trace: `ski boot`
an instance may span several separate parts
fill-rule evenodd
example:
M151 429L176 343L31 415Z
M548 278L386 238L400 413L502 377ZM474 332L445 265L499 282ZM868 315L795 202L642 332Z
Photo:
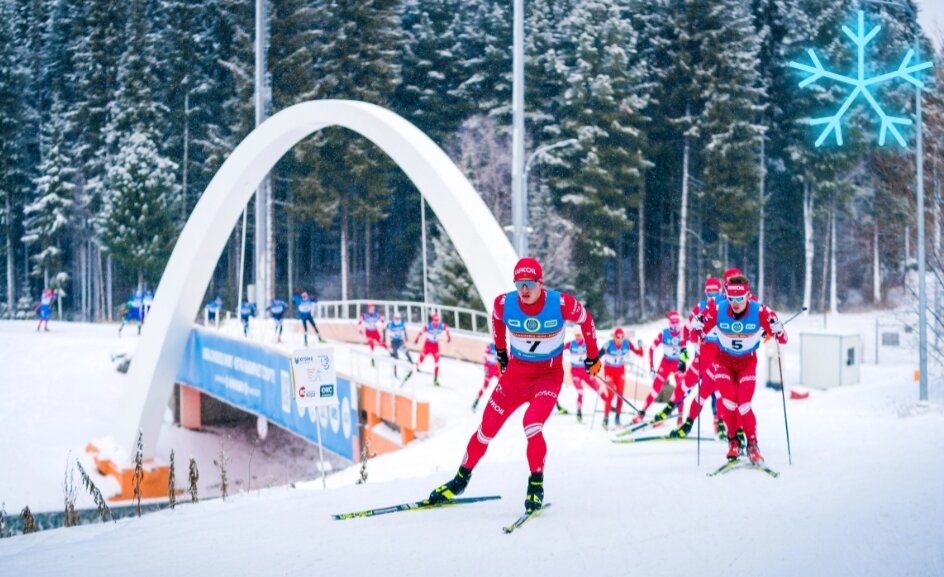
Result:
M749 459L752 464L764 464L764 459L759 450L756 440L748 441L747 448L747 454Z
M323 344L327 342L326 340L319 335L318 336L318 341Z
M671 413L674 408L674 403L669 402L663 409L654 416L653 421L654 423L659 422L666 420Z
M645 416L645 411L639 411L632 421L633 426L634 425L638 424L644 420Z
M308 337L307 333L305 333L303 338L304 346L308 347Z
M683 438L687 437L691 430L693 423L692 419L686 419L678 428L670 432L669 435L670 438Z
M532 512L541 508L543 504L544 491L543 488L543 473L532 473L529 478L527 493L525 501L525 511Z
M615 417L614 422L615 426L620 426L621 424L621 414L622 413L619 412L615 413Z
M602 421L602 427L604 431L608 430L608 417L604 417Z
M475 412L477 408L480 398L476 398L472 405L472 411Z
M578 424L582 423L582 413L580 409L578 409L576 415L576 419Z
M741 455L745 455L745 449L747 445L747 440L746 435L743 429L739 429L736 434L738 440L741 448Z
M450 500L462 494L467 486L472 471L464 467L460 467L453 479L433 490L428 498L429 504L440 504Z
M565 415L569 414L569 411L559 403L557 403L556 406L557 410L560 414Z
M439 387L440 385L439 380L438 382L438 377L434 377L433 381L433 385L436 387Z
M715 434L719 440L724 440L727 438L726 427L723 419L719 418L714 421L714 428Z
M730 461L736 460L740 455L741 449L741 444L737 436L732 437L728 437L729 447L726 458Z

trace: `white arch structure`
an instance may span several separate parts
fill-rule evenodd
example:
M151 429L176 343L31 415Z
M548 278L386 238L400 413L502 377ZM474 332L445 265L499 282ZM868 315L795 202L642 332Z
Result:
M517 257L504 232L467 179L438 145L411 123L389 110L368 103L340 100L322 100L302 103L281 111L261 124L238 145L210 182L183 229L156 291L153 308L132 361L113 431L115 442L131 456L139 429L143 432L144 453L153 457L161 422L194 318L227 239L257 187L280 158L298 142L326 126L345 127L369 139L395 161L423 195L446 230L469 271L482 300L489 305L494 296L511 288L512 271Z

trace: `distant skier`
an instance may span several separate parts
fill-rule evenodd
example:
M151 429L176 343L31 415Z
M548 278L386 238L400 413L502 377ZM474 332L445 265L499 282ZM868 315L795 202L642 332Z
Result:
M406 343L407 338L406 329L406 324L399 312L394 312L392 321L387 325L387 329L390 339L390 343L389 350L392 357L399 359L399 352L402 350L407 361L412 364L413 361Z
M37 305L34 309L38 314L39 320L36 330L38 333L43 326L44 331L49 331L48 326L48 321L51 315L51 308L52 304L56 299L56 293L51 289L47 287L42 291L39 303Z
M484 376L484 381L472 405L473 412L475 411L484 394L490 385L493 379L499 379L501 375L498 358L497 350L493 342L491 342L486 346L483 360Z
M325 341L321 336L313 317L314 306L316 301L312 300L307 292L302 292L296 307L298 317L302 324L304 336L304 344L308 346L308 332L307 325L310 323L317 337L319 342L324 343Z
M582 304L569 294L547 289L543 285L541 267L537 260L527 257L519 260L514 270L515 291L500 295L494 301L492 320L492 333L502 374L486 405L480 426L469 440L462 463L453 479L433 490L429 498L431 503L441 503L454 498L465 490L473 470L504 423L522 404L529 403L523 419L524 431L527 438L527 458L530 470L525 505L527 511L541 509L544 495L543 482L547 446L542 430L554 407L563 383L564 324L568 320L579 324L588 348L584 363L591 375L598 374L601 367L592 317Z
M645 417L646 412L660 392L671 373L675 374L676 388L684 385L684 376L685 362L680 359L683 354L687 355L687 336L684 328L681 323L681 315L676 311L670 311L666 314L670 325L659 333L650 348L649 355L650 376L654 378L652 388L646 398L642 408L634 419L633 424L641 422ZM661 345L663 349L663 356L657 371L653 366L655 349Z
M631 352L642 358L643 352L641 347L633 344L624 338L625 334L621 327L616 327L613 332L613 338L607 342L603 349L604 367L604 377L609 387L603 387L604 406L603 429L608 428L609 414L615 397L615 414L614 425L620 425L620 417L622 408L625 385L625 365L627 356Z
M576 415L578 423L582 422L582 415L583 389L585 385L598 394L606 402L607 398L605 392L600 387L595 378L591 378L584 363L587 355L587 345L582 333L578 330L574 335L574 340L566 344L565 348L569 353L571 379L574 386L577 391L577 406Z
M223 301L220 295L217 295L216 298L205 306L207 322L210 323L218 323L218 319L220 314L223 309Z
M418 360L416 366L418 372L426 356L432 355L434 362L434 378L433 382L435 386L439 386L438 376L439 374L439 363L440 357L439 340L444 334L448 342L451 342L451 336L446 325L440 321L439 314L434 312L430 317L429 321L415 339L414 344L418 343L420 338L425 336L424 344Z
M375 346L379 346L389 351L380 331L385 327L385 320L383 315L378 311L373 303L369 303L365 312L361 314L358 324L358 330L364 338L372 354Z
M721 393L729 445L727 459L735 459L740 455L741 444L736 432L742 427L746 436L747 454L752 463L762 463L763 459L757 443L756 418L750 405L756 385L756 351L765 333L774 337L781 344L787 344L787 335L776 313L765 305L752 299L748 279L743 275L733 275L725 284L726 302L719 304L709 301L707 309L692 321L692 329L708 334L715 329L718 340L718 348L713 365L716 381Z
M694 306L689 316L689 337L694 342L699 342L698 351L694 358L692 370L696 371L700 382L697 396L692 402L689 408L688 417L680 427L669 434L674 437L686 437L690 432L694 421L699 415L706 401L711 397L714 414L714 426L715 434L726 439L726 431L721 411L716 408L715 397L717 393L717 385L712 377L713 373L712 367L718 348L718 339L715 330L708 334L702 335L700 331L691 330L691 321L708 309L710 301L716 306L722 304L725 298L722 289L721 280L714 278L708 278L705 283L705 298Z
M144 296L142 291L139 289L133 292L127 303L127 312L119 328L119 336L121 336L124 327L133 320L137 322L137 334L140 335L143 322L143 300Z
M256 317L257 313L255 304L248 302L250 301L245 297L238 311L243 328L244 336L248 337L250 317Z
M276 297L272 299L272 300L266 310L270 311L272 317L275 322L275 330L277 338L277 342L281 343L281 338L283 331L283 318L287 308L286 302Z

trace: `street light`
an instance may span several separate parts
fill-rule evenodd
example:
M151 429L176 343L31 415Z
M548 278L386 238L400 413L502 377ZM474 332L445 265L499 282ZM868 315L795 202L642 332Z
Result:
M521 217L521 224L523 233L520 236L520 246L519 257L527 256L529 250L528 243L527 234L529 227L527 212L528 200L527 201L528 189L527 182L532 163L536 160L538 156L553 149L579 144L579 140L575 138L565 140L540 147L530 155L525 164L522 177L524 206Z
M919 314L919 401L928 401L927 361L927 327L926 310L927 306L926 283L925 227L924 218L923 148L923 128L921 86L915 83L916 136L915 141L916 168L917 242ZM882 0L865 0L869 3L890 6L906 9L913 21L914 39L914 52L918 55L920 36L917 14L909 4Z

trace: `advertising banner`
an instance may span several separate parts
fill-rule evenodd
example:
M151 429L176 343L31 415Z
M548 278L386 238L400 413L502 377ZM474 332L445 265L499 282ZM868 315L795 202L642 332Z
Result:
M291 358L285 354L249 341L225 337L208 330L195 328L191 332L176 382L185 384L248 412L264 417L271 422L317 444L318 435L315 418L321 421L323 447L349 460L355 460L354 441L358 433L356 392L353 382L345 377L337 376L330 406L312 407L300 405L294 397L291 370ZM331 373L335 369L331 357Z

